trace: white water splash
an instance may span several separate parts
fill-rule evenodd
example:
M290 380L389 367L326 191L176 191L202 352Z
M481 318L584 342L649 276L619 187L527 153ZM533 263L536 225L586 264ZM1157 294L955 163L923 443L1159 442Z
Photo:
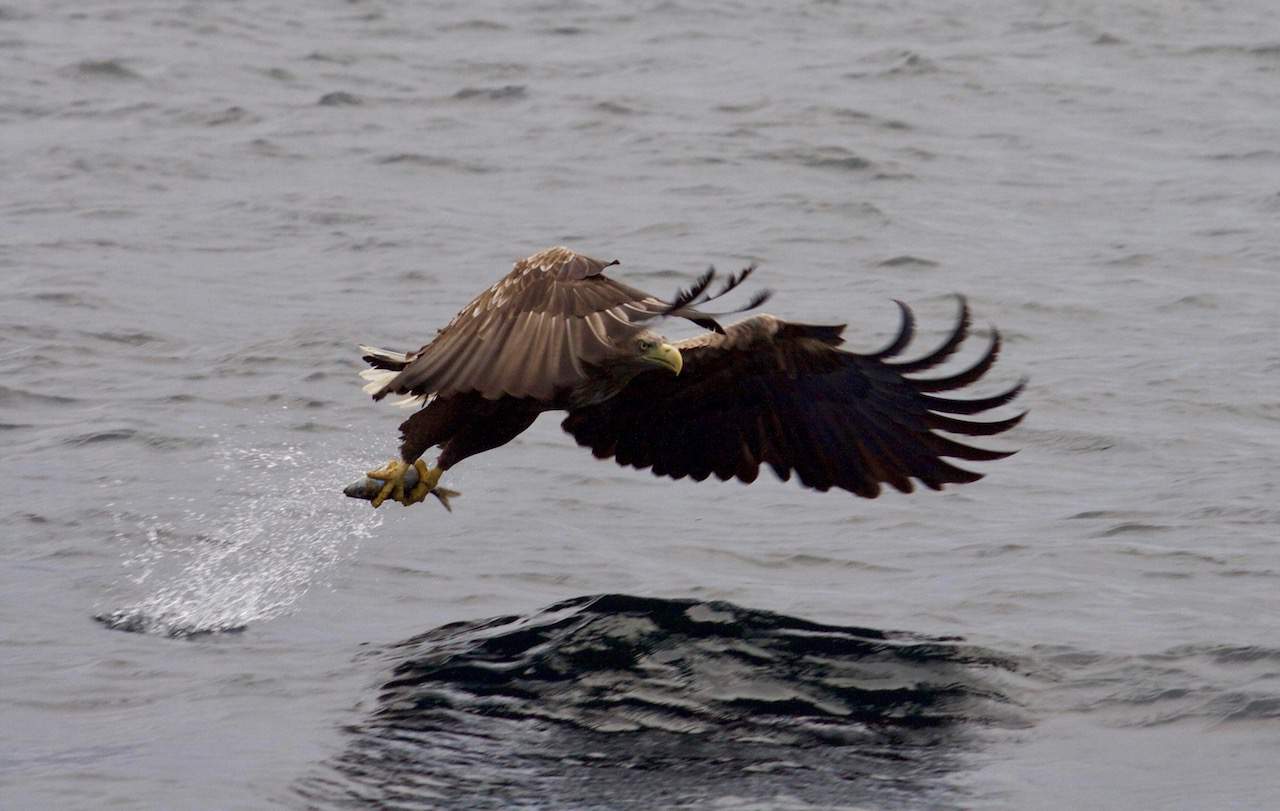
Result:
M342 486L361 465L354 460L339 459L327 452L317 461L317 452L296 446L229 448L216 453L223 469L215 488L221 507L209 513L190 509L177 521L148 517L116 532L132 551L124 562L131 591L146 585L145 595L128 606L99 614L97 618L112 628L178 637L243 629L248 624L282 616L315 586L327 586L338 563L350 558L381 523L381 517L371 510L357 511L341 495Z

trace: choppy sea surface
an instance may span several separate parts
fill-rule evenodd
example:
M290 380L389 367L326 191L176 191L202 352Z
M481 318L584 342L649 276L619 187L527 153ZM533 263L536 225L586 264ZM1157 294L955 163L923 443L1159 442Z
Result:
M1273 809L1280 801L1280 38L1272 2L1014 2L268 2L4 1L0 3L0 664L0 806L7 808L1021 808ZM916 308L925 345L950 327L956 291L1007 339L989 390L1029 373L1028 420L996 445L1023 449L973 486L866 501L762 478L757 484L672 482L591 459L547 416L513 444L461 464L445 482L465 494L451 515L433 504L377 511L340 495L342 485L393 454L399 413L361 394L357 342L413 349L517 258L558 243L621 262L618 277L665 295L706 267L756 264L780 317L849 322L852 347L872 350L894 332L897 297Z

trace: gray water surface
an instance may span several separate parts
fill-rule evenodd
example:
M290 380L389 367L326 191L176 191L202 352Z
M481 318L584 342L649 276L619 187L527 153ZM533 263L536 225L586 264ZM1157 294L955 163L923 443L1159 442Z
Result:
M723 3L153 3L0 2L0 451L7 484L0 511L0 805L9 808L300 808L372 803L469 808L495 802L541 807L663 807L1270 808L1280 802L1280 276L1280 34L1272 3L903 2ZM870 351L894 333L898 297L918 312L922 350L949 329L958 291L1007 341L986 393L1029 373L1028 421L993 445L1023 448L971 486L866 501L762 478L757 484L672 482L591 459L547 416L513 444L460 465L444 483L465 493L451 516L433 504L373 511L339 493L348 481L392 455L400 413L361 394L356 343L413 349L521 256L556 243L622 262L615 276L665 295L712 263L727 271L755 261L780 317L848 322L851 347ZM498 668L618 643L638 628L660 635L614 670L561 670L574 691L506 681L497 694L546 696L495 718L475 684L434 668L449 644ZM981 706L949 705L929 754L843 691L867 675L859 661L921 691L947 673ZM721 653L809 620L840 638L940 645L906 667L894 646L823 655L820 669L800 672ZM840 741L777 734L744 746L717 679L726 673L752 689L796 690L767 706L785 731L827 715ZM567 600L582 621L534 652L515 644L486 654L484 630L538 626ZM617 684L653 702L638 729L620 729ZM652 651L697 664L677 687L661 686ZM721 625L663 625L685 607L738 618ZM419 717L395 702L403 689L446 702ZM368 751L394 753L406 767L369 772ZM120 633L92 619L124 613L145 633ZM652 730L674 713L711 726ZM902 717L928 717L924 701L886 706ZM395 687L398 667L420 674L412 688ZM456 735L482 717L490 735Z

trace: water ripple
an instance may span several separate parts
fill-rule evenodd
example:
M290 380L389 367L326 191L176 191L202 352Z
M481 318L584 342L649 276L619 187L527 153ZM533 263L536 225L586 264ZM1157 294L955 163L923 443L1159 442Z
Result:
M996 683L1012 663L998 654L963 643L867 629L826 625L720 602L666 600L613 594L569 599L528 617L510 616L446 625L372 655L391 669L369 719L349 727L350 745L325 771L300 783L298 792L321 807L473 808L550 807L633 809L682 806L692 796L703 806L718 796L768 796L769 775L786 772L787 793L810 803L872 801L880 807L911 803L948 808L950 801L938 794L937 777L949 771L978 728L1025 723Z

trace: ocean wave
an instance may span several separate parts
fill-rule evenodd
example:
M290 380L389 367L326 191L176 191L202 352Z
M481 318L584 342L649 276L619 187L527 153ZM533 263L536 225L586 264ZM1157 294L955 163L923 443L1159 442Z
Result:
M999 676L1017 667L1002 655L957 641L817 623L726 603L609 594L568 599L535 614L449 624L368 655L390 670L369 718L347 728L352 740L326 771L303 780L297 791L323 807L375 806L485 808L523 807L646 808L681 806L692 797L767 796L780 785L803 802L827 804L874 798L879 806L919 803L937 786L926 777L945 773L978 728L1024 724L1014 704L998 686Z
M1069 648L1041 651L1040 662L1045 670L1056 669L1055 686L1045 696L1060 709L1092 716L1109 726L1129 728L1147 728L1179 723L1195 723L1210 727L1246 722L1273 722L1280 719L1280 698L1274 686L1280 677L1280 649L1271 646L1242 644L1192 643L1153 653L1125 655L1099 653Z

